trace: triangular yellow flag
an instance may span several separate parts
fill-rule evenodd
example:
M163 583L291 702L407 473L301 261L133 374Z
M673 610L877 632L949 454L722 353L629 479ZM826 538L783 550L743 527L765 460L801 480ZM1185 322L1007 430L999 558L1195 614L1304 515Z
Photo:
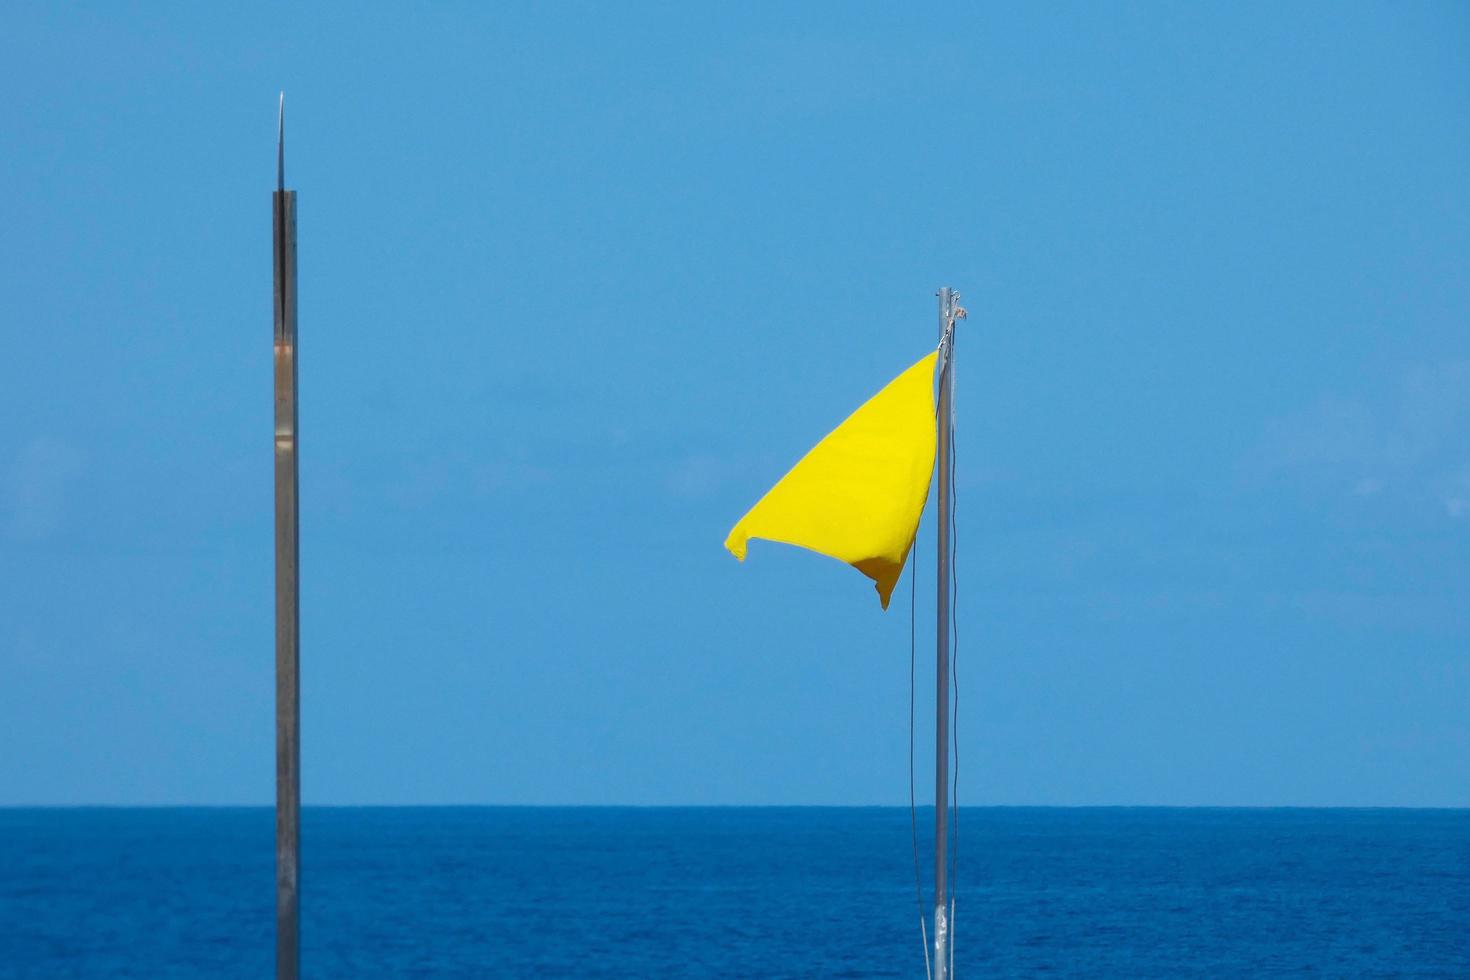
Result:
M937 350L907 369L852 414L804 456L730 531L724 546L743 562L750 538L760 538L802 547L847 562L875 581L883 609L887 608L913 542L930 485L936 448L936 419L933 389Z

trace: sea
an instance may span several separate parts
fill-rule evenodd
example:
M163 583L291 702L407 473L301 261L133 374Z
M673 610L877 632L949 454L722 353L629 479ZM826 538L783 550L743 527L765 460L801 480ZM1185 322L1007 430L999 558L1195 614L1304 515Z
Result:
M925 977L909 808L662 808L416 807L412 808L306 808L302 820L302 975L306 977ZM959 977L1470 977L1470 810L1340 809L966 808L959 814L955 869L955 975ZM274 970L274 823L269 808L0 809L0 977L270 977ZM932 809L917 812L925 906L930 902Z

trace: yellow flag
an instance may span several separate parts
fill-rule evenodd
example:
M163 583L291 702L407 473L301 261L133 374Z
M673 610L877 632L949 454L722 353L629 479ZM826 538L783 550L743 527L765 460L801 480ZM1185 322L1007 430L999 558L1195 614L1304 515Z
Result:
M936 449L936 419L932 381L939 352L933 352L908 369L860 407L812 449L732 528L724 546L743 562L751 537L799 546L847 562L875 581L883 609L887 608L913 542L929 488Z

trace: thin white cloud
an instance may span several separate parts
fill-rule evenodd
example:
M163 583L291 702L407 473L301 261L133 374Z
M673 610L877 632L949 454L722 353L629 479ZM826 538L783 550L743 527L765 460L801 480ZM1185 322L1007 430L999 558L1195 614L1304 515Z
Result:
M665 481L667 491L677 497L700 497L717 491L738 468L718 455L707 453L695 453L686 456L677 463Z
M79 450L65 442L48 436L33 437L17 452L4 472L0 487L0 498L4 507L4 527L7 535L20 540L35 540L47 537L62 525L68 487L83 470L84 457Z
M1470 516L1470 464L1466 464L1455 474L1445 480L1441 488L1441 500L1449 517L1459 520Z
M1353 490L1354 494L1361 497L1371 497L1376 496L1383 492L1385 485L1385 481L1375 477L1364 477L1357 482Z
M1456 360L1409 370L1387 389L1355 396L1325 395L1303 410L1270 423L1255 450L1243 461L1242 470L1253 481L1291 480L1359 498L1401 497L1416 500L1419 505L1440 507L1452 517L1470 516L1470 462L1465 459L1466 447L1470 447L1470 360Z

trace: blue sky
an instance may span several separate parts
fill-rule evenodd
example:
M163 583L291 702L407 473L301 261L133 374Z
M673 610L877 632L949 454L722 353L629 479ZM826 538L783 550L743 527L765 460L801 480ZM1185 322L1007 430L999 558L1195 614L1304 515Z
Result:
M934 343L934 287L949 283L965 295L957 377L961 801L968 804L1470 804L1470 10L1459 4L1155 4L930 6L776 5L149 7L10 5L0 15L1 226L0 495L0 803L267 803L273 798L270 208L277 90L287 90L288 175L300 208L304 783L306 803L902 803L907 795L908 584L883 615L865 578L826 559L758 542L743 566L719 547L731 523L820 435ZM920 692L929 691L932 527L919 540ZM920 706L921 793L929 713Z

